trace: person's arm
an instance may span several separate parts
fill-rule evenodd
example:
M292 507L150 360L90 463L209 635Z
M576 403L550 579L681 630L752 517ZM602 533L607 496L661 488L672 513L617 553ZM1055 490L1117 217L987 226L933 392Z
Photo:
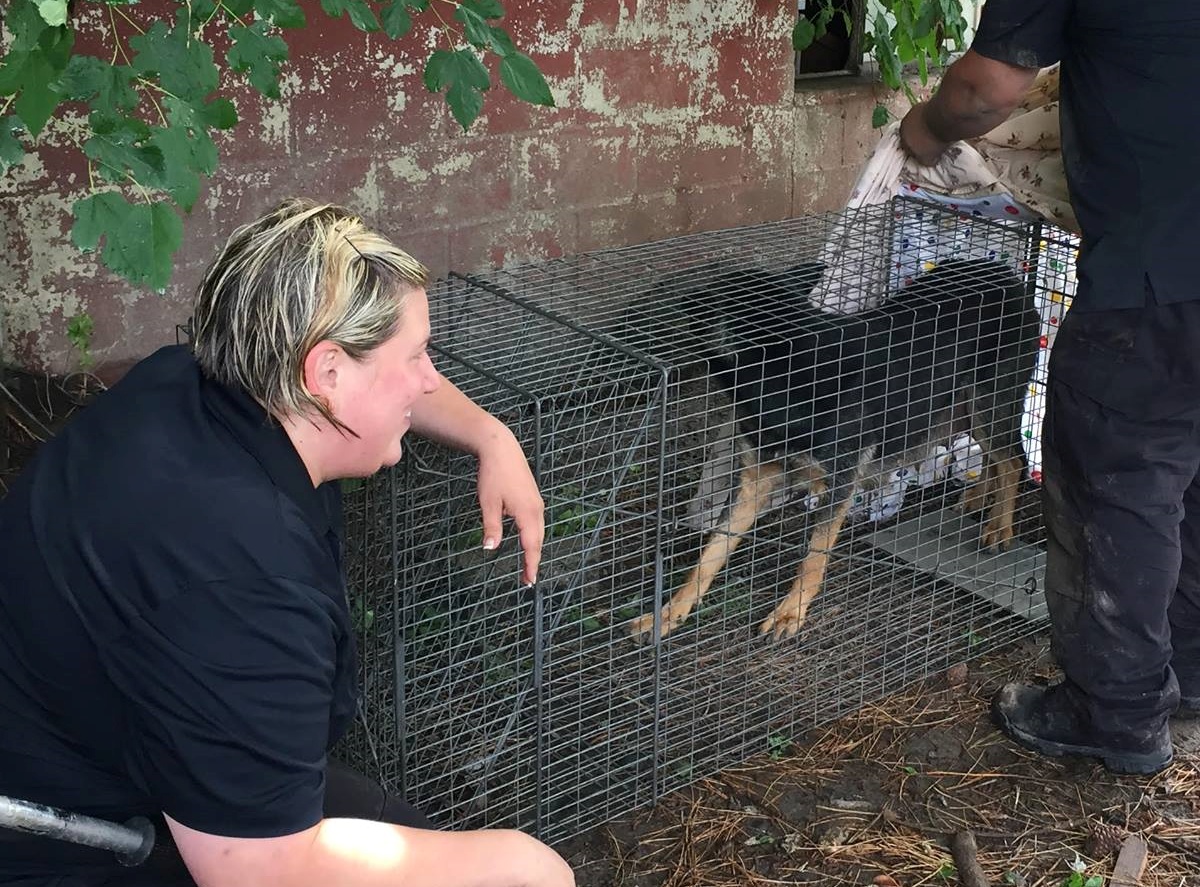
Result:
M503 515L511 516L517 526L524 557L524 581L531 583L536 580L544 534L544 504L522 448L508 427L477 405L460 390L443 377L440 387L423 397L412 407L411 432L478 457L478 495L482 515L484 547L493 550L501 541Z
M506 426L479 406L442 375L440 385L432 392L423 395L412 407L411 431L452 448L479 456L481 451L491 446L508 432Z
M571 871L554 852L531 837L512 831L462 832L426 831L360 819L324 818L327 757L333 707L353 675L339 670L339 640L350 628L344 606L316 585L273 576L206 582L194 580L133 622L128 633L105 649L105 665L126 701L129 768L163 813L184 862L200 887L353 887L357 885L476 887L572 887ZM296 548L295 561L319 560L324 541L315 539ZM235 542L216 533L215 549L222 551ZM236 568L236 551L221 563L223 569Z
M574 887L574 875L563 859L550 848L522 832L503 830L456 832L427 831L365 820L328 819L303 832L276 838L227 838L194 831L168 818L168 825L183 859L199 887L331 887L524 887Z
M948 68L937 91L929 101L914 106L903 119L900 129L901 142L910 155L922 165L934 165L953 142L981 136L1005 121L1020 103L1037 76L1038 70L989 58L969 49L961 58Z

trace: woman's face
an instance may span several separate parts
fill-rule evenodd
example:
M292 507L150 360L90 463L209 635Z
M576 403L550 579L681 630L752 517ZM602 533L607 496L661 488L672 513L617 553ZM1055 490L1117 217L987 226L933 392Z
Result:
M413 405L423 396L437 389L441 379L429 356L430 323L428 299L424 289L409 293L397 332L360 361L349 360L342 371L335 400L331 405L335 417L355 432L358 437L344 434L338 461L343 476L364 477L397 463L402 455L401 440L410 427Z

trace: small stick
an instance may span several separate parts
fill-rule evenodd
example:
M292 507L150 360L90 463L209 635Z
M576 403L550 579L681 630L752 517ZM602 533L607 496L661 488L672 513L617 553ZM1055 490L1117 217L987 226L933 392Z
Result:
M959 879L963 887L989 887L988 882L979 864L977 856L977 846L974 834L969 830L961 830L953 834L950 841L950 848L956 867Z

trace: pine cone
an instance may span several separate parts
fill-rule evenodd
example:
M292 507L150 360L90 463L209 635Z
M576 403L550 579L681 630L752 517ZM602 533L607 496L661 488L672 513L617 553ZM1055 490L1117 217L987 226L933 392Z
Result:
M1127 831L1119 826L1104 822L1096 821L1091 824L1084 849L1086 854L1093 859L1098 861L1103 860L1117 853L1127 835Z

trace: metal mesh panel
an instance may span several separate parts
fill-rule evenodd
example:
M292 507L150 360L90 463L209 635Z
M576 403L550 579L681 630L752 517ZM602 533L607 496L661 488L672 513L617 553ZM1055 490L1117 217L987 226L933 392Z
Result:
M987 221L905 199L887 206L686 237L443 281L430 292L438 366L447 377L514 430L533 463L547 506L547 538L537 587L520 588L518 547L511 527L499 552L482 552L473 460L414 439L398 469L351 489L348 501L352 604L362 637L363 709L343 752L446 825L521 827L551 839L565 837L754 754L784 752L794 736L961 660L1036 629L1045 612L1039 593L1040 517L1035 506L1037 396L1049 340L1042 327L1069 302L1069 238L1025 223ZM918 390L944 388L943 371L971 389L971 415L1016 411L993 447L1023 447L1011 551L991 554L978 545L984 519L962 514L963 488L1002 497L958 392L948 415ZM1016 281L1011 309L962 335L958 294L928 287L958 259L992 260ZM790 591L802 563L812 566L821 539L832 547L820 588L795 638L776 640L759 629ZM660 609L687 581L707 550L716 578L686 618L671 626ZM775 420L804 414L818 435L798 436ZM750 502L753 521L744 534L731 529L735 513ZM1015 388L994 384L998 365L1018 373ZM870 436L875 402L893 421ZM762 412L764 390L782 397L783 411ZM826 532L841 500L848 515L839 533ZM747 472L758 472L757 492L746 499ZM861 326L882 309L892 319ZM924 361L924 335L938 360Z

